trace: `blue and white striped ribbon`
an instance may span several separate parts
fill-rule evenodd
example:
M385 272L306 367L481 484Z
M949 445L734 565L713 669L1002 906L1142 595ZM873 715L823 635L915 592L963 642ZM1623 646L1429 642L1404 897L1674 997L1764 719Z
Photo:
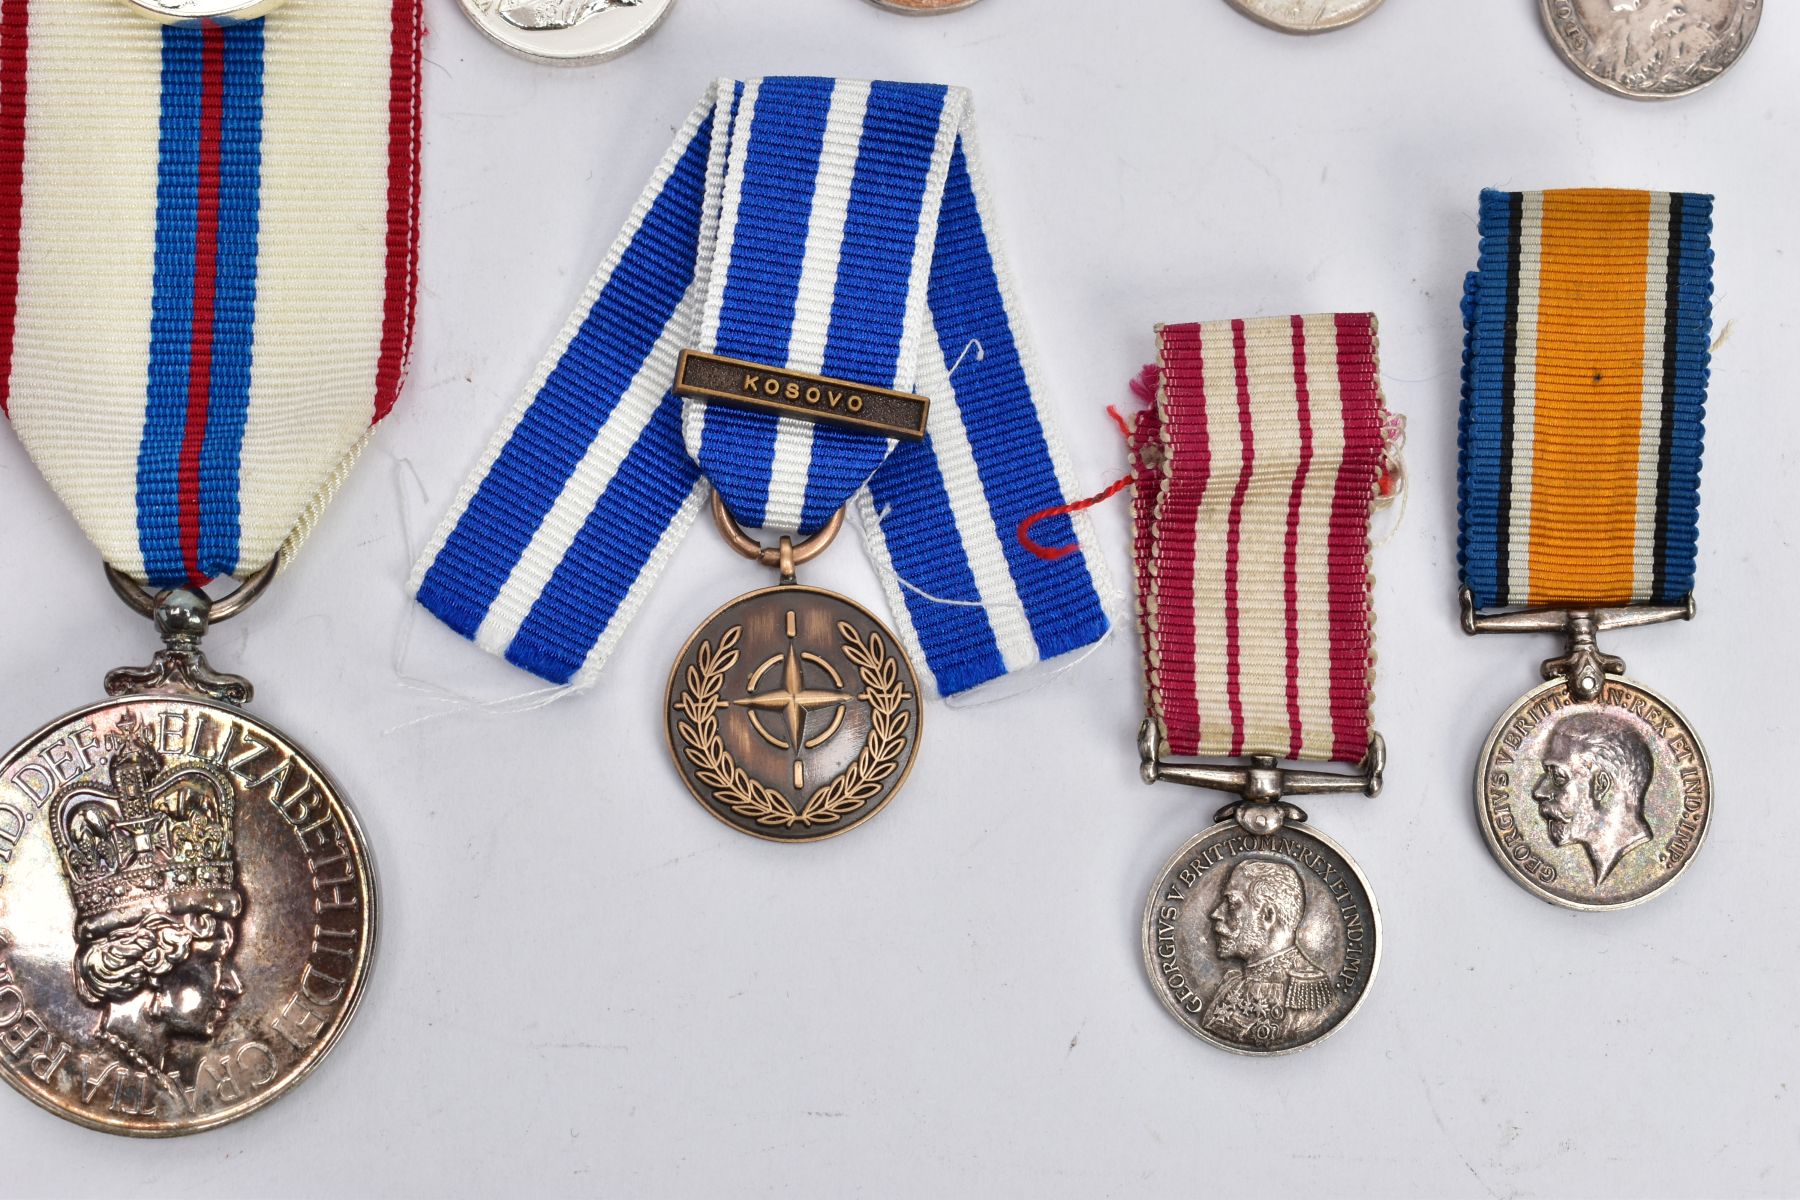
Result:
M1029 553L1014 532L1025 516L1064 503L1075 490L1060 443L1035 402L1036 370L984 212L990 204L973 144L968 93L944 86L770 77L715 85L687 122L576 310L465 486L414 572L419 602L480 646L554 683L587 684L599 670L704 501L709 480L740 524L777 533L811 533L847 502L856 508L902 635L927 681L942 695L954 695L1089 646L1106 634L1113 596L1085 516L1053 518L1039 536L1081 547L1054 563ZM671 393L677 355L683 347L930 396L927 438L908 444L727 406L680 400Z

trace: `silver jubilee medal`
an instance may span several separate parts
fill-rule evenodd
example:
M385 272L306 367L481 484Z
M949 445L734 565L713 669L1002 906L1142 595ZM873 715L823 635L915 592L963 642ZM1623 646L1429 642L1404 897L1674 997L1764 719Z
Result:
M1068 551L1048 561L1029 552L1015 533L1029 515L1066 504L1067 463L1038 403L1036 370L995 243L964 90L939 85L800 77L719 81L689 119L584 299L416 569L419 602L481 646L559 685L592 683L692 521L707 508L731 548L779 577L711 614L678 651L662 701L669 753L680 782L709 815L752 837L795 845L859 828L891 803L917 758L926 694L964 695L1079 652L1105 636L1107 585L1086 519L1057 518ZM798 582L797 572L830 544L854 514L888 598L892 628L849 598Z
M255 1111L306 1078L338 1042L364 994L376 937L376 882L355 814L327 770L292 738L250 714L251 683L212 668L200 648L209 626L244 613L300 544L398 390L410 328L416 200L418 0L332 9L215 3L149 4L157 16L206 22L132 22L113 0L58 1L0 26L6 161L26 163L3 214L18 240L0 248L6 412L34 460L102 554L113 591L153 623L164 644L150 665L111 671L102 700L49 722L0 759L0 1076L44 1109L98 1131L159 1138L213 1128ZM130 116L97 127L68 96L131 93ZM286 224L277 215L318 206L320 180L330 180L336 220ZM387 70L333 73L352 53ZM205 587L230 576L241 582L215 602ZM37 37L40 9L60 36Z
M1325 314L1160 327L1158 385L1133 431L1137 571L1149 710L1139 738L1143 779L1234 793L1212 826L1179 849L1157 875L1144 910L1142 947L1151 985L1166 1009L1193 1034L1228 1052L1267 1056L1299 1051L1333 1034L1356 1012L1376 974L1381 950L1381 921L1368 881L1348 852L1312 826L1296 798L1380 791L1386 748L1370 721L1373 662L1373 606L1368 565L1370 516L1400 438L1379 391L1374 317L1366 314ZM1301 767L1308 762L1350 764L1350 774Z
M1544 683L1517 701L1496 723L1476 764L1475 803L1484 837L1506 873L1533 894L1564 907L1600 911L1636 905L1662 892L1684 872L1700 848L1711 820L1713 780L1705 749L1682 713L1660 695L1626 678L1624 660L1600 650L1598 636L1610 630L1693 618L1699 475L1709 353L1712 277L1710 196L1599 189L1482 195L1480 265L1466 289L1467 346L1461 441L1461 608L1465 632L1560 634L1567 649L1542 664Z

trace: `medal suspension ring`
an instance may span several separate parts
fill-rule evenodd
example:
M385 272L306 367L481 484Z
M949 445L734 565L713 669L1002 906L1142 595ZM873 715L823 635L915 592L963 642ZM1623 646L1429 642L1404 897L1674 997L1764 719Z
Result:
M836 626L844 643L843 654L858 670L871 710L870 732L861 752L845 771L814 791L801 809L774 789L751 777L732 757L719 732L717 713L730 705L721 696L726 673L738 662L741 624L723 632L717 644L701 641L674 706L686 717L677 727L688 762L694 767L696 779L712 791L713 800L740 816L768 828L813 828L833 825L864 807L881 792L881 786L898 768L911 718L902 708L907 698L897 664L880 633L871 631L866 640L846 621Z

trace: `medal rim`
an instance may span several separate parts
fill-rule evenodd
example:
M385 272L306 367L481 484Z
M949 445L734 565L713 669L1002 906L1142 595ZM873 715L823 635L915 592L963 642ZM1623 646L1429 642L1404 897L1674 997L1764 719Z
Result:
M246 22L268 15L287 4L287 0L243 0L225 12L202 16L190 16L172 13L152 7L143 0L122 0L123 4L138 15L161 25L180 27L212 24L228 25Z
M1685 874L1703 850L1712 825L1715 785L1710 755L1686 714L1655 690L1621 674L1606 673L1603 681L1623 684L1647 696L1675 718L1694 745L1706 784L1708 802L1704 821L1684 861L1651 890L1634 899L1611 902L1583 902L1556 895L1520 874L1505 854L1488 819L1485 801L1485 782L1492 757L1503 732L1516 716L1542 697L1560 689L1568 690L1568 680L1561 678L1549 680L1529 690L1503 711L1485 740L1475 768L1474 797L1477 821L1487 846L1507 877L1537 898L1562 908L1583 912L1612 912L1635 908L1667 893Z
M1552 6L1557 0L1539 0L1540 15L1547 38L1558 55L1570 69L1592 85L1612 95L1636 101L1659 102L1680 99L1697 93L1713 85L1730 72L1748 52L1760 28L1761 13L1757 19L1757 23L1735 59L1708 79L1676 91L1651 91L1635 90L1596 74L1576 58L1558 31Z
M885 11L899 15L927 17L960 11L974 6L979 0L942 0L934 4L909 3L905 0L869 0L877 7Z
M211 1131L257 1115L305 1081L328 1058L358 1014L379 954L380 909L378 868L356 811L334 776L309 749L273 725L237 707L204 697L176 693L142 692L113 697L70 710L17 741L0 759L0 775L11 765L20 752L66 724L106 710L139 703L156 702L192 705L239 719L246 718L296 751L329 788L337 809L360 854L360 864L366 884L366 948L349 983L349 993L340 1019L326 1037L290 1072L243 1107L184 1124L146 1128L125 1127L60 1107L48 1096L27 1088L12 1071L0 1072L8 1086L41 1109L65 1121L93 1131L121 1137L162 1141Z
M862 827L883 812L908 781L923 741L925 704L918 683L917 673L897 635L885 622L853 599L832 590L799 583L780 583L736 596L699 622L674 658L665 690L663 707L665 743L684 789L708 815L735 832L766 842L784 845L809 845L831 840ZM874 625L890 642L913 682L914 717L910 751L903 767L881 797L854 821L833 826L829 831L798 837L778 837L738 824L722 814L690 784L679 749L676 745L670 718L682 669L701 633L734 607L778 593L787 594L803 593L823 597L848 606Z
M509 40L490 25L490 18L498 20L498 14L482 12L477 5L477 0L458 0L458 5L468 20L492 43L531 62L555 66L578 66L599 64L629 52L651 37L664 23L676 5L676 0L663 0L660 13L646 26L627 40L598 51L564 52L544 48L538 44L538 39L547 39L553 43L563 30L519 30L519 40Z
M1141 933L1141 949L1147 979L1161 1004L1189 1034L1221 1050L1249 1058L1275 1058L1302 1053L1332 1038L1357 1015L1379 975L1385 937L1378 900L1367 876L1356 859L1335 840L1307 822L1287 823L1280 832L1297 833L1316 840L1340 858L1360 885L1369 905L1369 925L1375 938L1364 984L1341 1019L1313 1039L1286 1048L1261 1050L1224 1041L1189 1022L1159 982L1154 935L1154 915L1161 902L1161 881L1202 842L1233 830L1249 834L1237 821L1229 820L1213 824L1189 839L1158 868L1146 898Z
M1242 15L1265 27L1282 33L1305 36L1332 32L1343 29L1367 19L1382 7L1383 0L1375 0L1365 8L1353 14L1330 21L1311 25L1293 25L1280 23L1253 9L1246 0L1228 0L1231 6Z

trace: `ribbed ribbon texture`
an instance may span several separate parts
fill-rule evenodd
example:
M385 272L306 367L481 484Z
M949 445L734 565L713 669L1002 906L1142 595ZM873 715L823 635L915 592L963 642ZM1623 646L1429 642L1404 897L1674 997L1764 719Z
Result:
M253 571L268 563L374 422L391 408L399 389L412 329L417 233L420 0L294 0L269 18L227 27L162 27L113 0L0 0L0 402L35 461L109 563L142 581L173 586Z
M1369 571L1369 520L1388 446L1388 421L1378 379L1376 322L1370 314L1327 314L1163 326L1158 330L1160 381L1153 407L1138 415L1134 432L1134 547L1150 711L1170 753L1181 756L1232 757L1265 754L1292 760L1356 762L1366 757L1371 737L1373 621Z
M718 83L691 115L578 306L446 517L413 576L419 601L464 636L553 683L590 682L622 635L712 486L741 525L777 533L809 534L847 503L857 511L903 639L930 686L954 695L1090 645L1107 631L1106 584L1086 519L1058 517L1044 536L1080 544L1082 551L1052 564L1026 551L1015 534L1024 516L1063 503L1073 490L1062 450L1037 404L1037 374L987 215L990 204L973 141L967 93L936 85L770 77ZM690 347L756 363L926 394L932 402L926 439L910 443L724 405L680 400L671 393L678 353Z
M1460 553L1463 580L1479 607L1677 604L1693 589L1704 410L1708 379L1712 284L1711 196L1640 191L1571 190L1521 193L1486 191L1481 198L1479 267L1468 279L1464 307L1467 332L1461 424Z

